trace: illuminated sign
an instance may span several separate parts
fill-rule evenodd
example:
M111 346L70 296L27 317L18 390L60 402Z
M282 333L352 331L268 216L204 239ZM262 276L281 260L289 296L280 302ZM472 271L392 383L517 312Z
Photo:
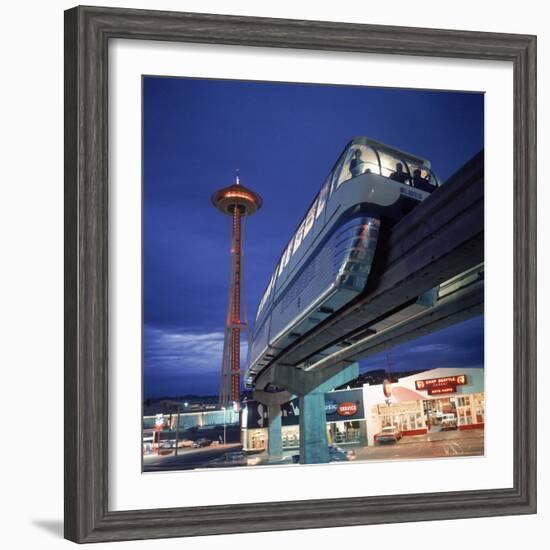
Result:
M337 408L337 413L341 416L352 416L356 414L358 410L358 407L356 403L349 402L345 402L340 404L339 404Z
M465 385L467 382L467 377L463 374L450 376L439 378L420 380L415 381L416 390L427 391L429 395L438 395L451 393L455 393L457 386Z
M456 392L456 386L452 385L454 386L450 386L438 388L432 388L428 390L429 395L438 395L443 394L452 393Z

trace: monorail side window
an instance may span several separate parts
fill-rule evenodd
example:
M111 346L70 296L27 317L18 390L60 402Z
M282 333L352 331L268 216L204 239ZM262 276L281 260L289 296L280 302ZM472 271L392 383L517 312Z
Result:
M307 214L305 219L304 228L303 239L308 234L310 230L313 225L315 218L315 214L317 207L317 201L316 199Z
M398 157L388 152L379 150L379 154L381 166L381 175L388 178L392 179L401 183L405 183L410 185L411 177L407 163Z
M318 202L317 206L316 219L320 216L324 208L327 198L331 177L329 176L326 181L321 190L319 194Z
M291 242L287 247L283 255L281 260L279 269L278 276L280 276L290 259L292 252L293 245L293 241L291 241Z
M296 233L294 238L293 253L294 254L300 246L303 239L304 228L305 224L305 220L304 220L298 229Z
M270 293L272 289L273 279L273 277L272 277L259 305L257 310L256 319L258 319L269 297Z
M339 177L343 164L347 157L348 151L349 150L345 150L341 155L338 160L337 164L336 164L330 177L331 182L330 187L329 196L336 190L337 186L337 182L339 181Z
M369 173L380 174L380 169L376 152L370 147L360 144L353 144L349 149L347 153L335 187L339 187L342 183L365 173Z

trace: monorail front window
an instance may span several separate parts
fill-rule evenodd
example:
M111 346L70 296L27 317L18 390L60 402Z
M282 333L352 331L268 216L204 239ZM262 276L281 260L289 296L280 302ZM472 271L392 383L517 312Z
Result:
M414 187L427 192L432 192L438 185L438 181L434 173L429 170L426 166L413 162L409 162L409 167L411 175L411 180Z
M352 178L365 173L369 173L380 174L379 162L376 152L370 147L360 144L354 144L349 149L346 155L340 171L337 176L337 180L334 189L338 187L344 182Z
M384 151L378 151L381 165L381 175L383 176L402 183L410 184L411 176L407 163L395 155Z

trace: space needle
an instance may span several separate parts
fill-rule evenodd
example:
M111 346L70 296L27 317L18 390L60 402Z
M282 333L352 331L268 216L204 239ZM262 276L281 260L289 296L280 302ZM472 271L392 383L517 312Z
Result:
M230 275L229 296L226 318L219 404L227 407L231 402L240 403L240 351L241 331L249 332L245 307L241 312L241 290L243 286L243 260L242 243L246 217L255 213L262 205L262 200L260 196L240 183L238 172L234 183L215 192L211 198L212 204L222 213L231 217Z

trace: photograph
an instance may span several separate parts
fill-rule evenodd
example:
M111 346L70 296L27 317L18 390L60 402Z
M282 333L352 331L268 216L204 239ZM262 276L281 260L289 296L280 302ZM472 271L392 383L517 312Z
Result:
M142 472L147 473L204 469L284 466L300 468L315 464L380 461L443 460L485 456L484 288L484 92L142 75Z

